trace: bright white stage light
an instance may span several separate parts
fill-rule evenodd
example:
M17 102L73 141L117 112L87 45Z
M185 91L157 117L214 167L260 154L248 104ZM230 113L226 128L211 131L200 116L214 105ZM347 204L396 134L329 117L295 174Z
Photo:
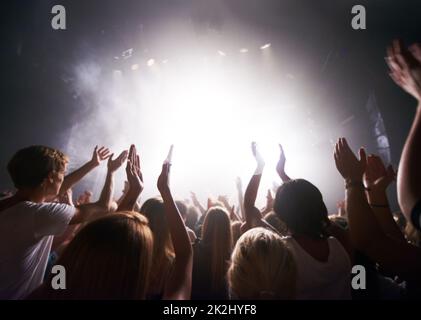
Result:
M263 50L267 49L271 47L271 43L267 43L263 45L259 48L262 50Z
M226 53L220 50L217 51L220 56L226 56Z
M68 150L77 150L76 158L81 153L80 146L90 147L83 152L89 155L91 145L101 144L109 146L114 152L118 152L133 143L137 144L141 156L142 168L145 179L145 190L142 195L144 199L157 194L156 181L170 145L174 145L173 163L171 179L176 195L182 198L188 197L190 191L195 191L203 202L210 195L226 194L236 200L235 177L242 177L244 190L255 169L255 164L251 151L251 142L256 140L266 163L260 190L259 205L263 205L268 188L272 187L274 181L280 182L275 170L279 154L278 143L282 143L287 156L287 171L293 177L305 177L316 183L315 177L326 180L325 172L314 171L320 159L316 156L309 158L313 137L307 127L303 97L291 94L293 86L298 85L297 81L284 83L284 75L266 71L261 65L260 60L252 61L245 65L236 59L222 61L216 57L203 60L203 54L192 49L185 56L171 57L171 64L166 68L153 68L154 72L140 73L133 77L114 70L115 77L106 78L93 67L79 69L79 83L90 89L83 92L87 105L95 105L90 116L86 115L75 125ZM151 67L156 63L151 57L146 64ZM124 170L122 170L118 181L124 181ZM98 190L102 186L98 180Z
M246 48L242 48L238 51L240 51L240 53L247 53L248 51L248 49Z
M139 69L139 65L138 64L134 64L131 66L131 70L134 71L138 70Z

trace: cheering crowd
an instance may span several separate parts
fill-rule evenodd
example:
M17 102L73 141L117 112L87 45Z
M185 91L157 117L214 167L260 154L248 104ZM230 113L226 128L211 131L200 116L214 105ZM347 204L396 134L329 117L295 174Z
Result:
M339 203L337 214L329 215L321 193L316 186L301 177L289 177L285 170L286 157L281 145L279 159L276 169L282 182L274 195L268 190L265 208L256 208L256 200L265 165L257 144L253 142L250 156L256 159L256 167L244 192L237 181L238 203L221 196L203 205L192 192L190 201L173 199L176 187L169 184L170 170L177 170L177 164L172 168L172 148L164 161L157 183L160 196L148 199L140 198L144 187L140 158L134 144L117 156L104 147L94 149L92 159L75 171L66 175L66 169L69 159L62 151L43 146L32 146L19 150L12 156L7 169L17 191L2 193L0 203L0 299L119 299L174 300L283 299L312 300L411 299L421 297L421 106L421 44L416 44L407 48L395 40L388 50L388 63L392 79L418 101L416 115L403 149L397 175L392 166L385 165L379 156L369 154L361 147L357 157L345 138L339 138L334 148L331 165L335 165L344 182L345 199ZM73 200L72 188L89 173L106 161L107 172L102 190L95 203L93 193L87 191ZM397 196L401 212L391 212L386 190L397 179ZM124 167L127 177L123 194L114 197L115 173ZM52 272L56 264L65 268L65 289L54 287L56 273ZM358 290L352 284L352 266L363 266L364 278ZM398 106L405 112L405 106Z

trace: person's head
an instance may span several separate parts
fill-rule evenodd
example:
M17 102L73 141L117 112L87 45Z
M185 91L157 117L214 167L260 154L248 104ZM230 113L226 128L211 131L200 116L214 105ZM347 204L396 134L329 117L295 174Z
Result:
M198 209L194 206L190 206L188 207L187 216L185 222L188 227L193 230L195 230L197 222L199 221L199 218L200 214Z
M184 221L186 221L187 216L188 212L188 208L184 201L182 200L176 200L175 202L181 216Z
M139 213L131 212L116 212L94 221L85 226L70 243L57 263L65 268L66 274L66 290L49 290L53 297L69 299L144 299L147 289L152 262L153 240L152 233L148 225L147 219Z
M61 151L51 148L43 146L30 146L16 152L9 162L7 168L15 187L19 190L31 190L40 189L45 197L53 197L57 195L63 182L68 159Z
M224 284L225 279L232 248L232 236L231 223L228 212L222 207L212 207L207 211L202 230L202 242L210 248L211 248L211 268L213 289L219 290L220 286Z
M286 225L289 230L292 234L308 236L314 238L322 238L326 236L325 229L328 224L328 216L326 207L321 193L318 188L309 182L303 179L297 179L286 182L278 188L274 204L274 210L277 215Z
M154 197L156 198L151 198L145 201L141 207L140 212L147 218L154 237L154 253L157 257L163 255L173 255L173 249L170 231L169 228L165 212L164 204L162 198L158 197Z
M279 235L267 229L258 227L260 228L254 228L246 232L240 237L235 246L232 254L230 267L228 271L228 280L232 297L243 300L252 299L261 299L265 300L278 299L293 299L295 294L296 282L296 265L292 254Z

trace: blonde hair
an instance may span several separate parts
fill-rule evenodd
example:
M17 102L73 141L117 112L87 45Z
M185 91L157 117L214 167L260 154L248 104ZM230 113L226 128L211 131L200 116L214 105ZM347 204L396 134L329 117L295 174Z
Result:
M66 249L57 264L65 267L66 273L66 290L52 290L48 284L44 298L55 299L99 299L103 300L114 299L145 299L152 262L151 255L153 248L153 237L146 218L138 213L134 212L117 212L96 220L90 223L80 231Z
M286 246L279 235L269 230L262 228L253 228L242 235L237 242L232 254L231 265L228 271L228 277L231 293L240 299L294 299L296 282L296 265L291 252Z
M162 294L166 280L171 270L175 255L168 223L166 218L164 204L162 199L158 197L155 198L151 198L144 202L140 211L148 219L150 228L153 234L154 242L153 255L152 253L153 267L151 273L150 287L148 291L148 295L151 296Z
M212 291L216 292L222 290L226 287L226 275L229 265L230 256L232 251L232 237L231 224L228 213L223 207L212 207L207 212L203 226L202 233L202 242L206 245L210 246L211 252L211 271Z

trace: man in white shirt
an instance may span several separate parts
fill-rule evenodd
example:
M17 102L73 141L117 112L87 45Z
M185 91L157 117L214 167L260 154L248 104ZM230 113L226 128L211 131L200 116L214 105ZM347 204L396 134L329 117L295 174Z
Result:
M126 150L115 160L109 157L106 181L99 200L95 203L75 207L64 204L46 202L56 197L61 191L68 159L61 151L42 146L32 146L27 148L20 150L13 156L8 165L8 171L17 190L15 195L7 199L0 201L0 299L23 299L41 284L45 272L54 235L62 234L69 224L76 224L94 219L109 211L113 190L114 172L123 164L127 157ZM95 148L94 155L98 152Z

